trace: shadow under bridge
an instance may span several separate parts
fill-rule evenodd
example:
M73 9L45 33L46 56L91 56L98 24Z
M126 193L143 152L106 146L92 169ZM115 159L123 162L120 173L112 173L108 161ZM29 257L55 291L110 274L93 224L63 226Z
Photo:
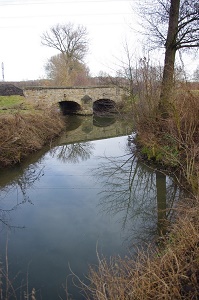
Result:
M87 111L89 107L89 110L90 108L91 114L114 113L116 112L116 104L113 100L107 99L100 99L93 102L91 98L89 100L88 96L86 99L82 99L83 101L82 105L74 101L67 101L69 100L61 101L59 102L59 106L63 115L84 115L85 108Z
M76 103L78 102L72 101L62 101L60 102L59 103L59 104L61 111L63 114L64 115L78 114L79 111L79 113L81 112L81 108L80 104Z

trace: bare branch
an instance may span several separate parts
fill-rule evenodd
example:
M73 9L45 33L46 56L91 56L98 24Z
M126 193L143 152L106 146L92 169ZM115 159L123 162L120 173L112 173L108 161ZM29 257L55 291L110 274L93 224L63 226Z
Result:
M87 31L85 27L80 25L76 28L74 28L73 24L69 23L65 25L63 25L57 24L57 25L51 28L49 32L45 32L41 37L41 43L46 46L52 48L56 49L60 52L68 59L75 59L82 62L88 50L88 40L87 35L88 35Z

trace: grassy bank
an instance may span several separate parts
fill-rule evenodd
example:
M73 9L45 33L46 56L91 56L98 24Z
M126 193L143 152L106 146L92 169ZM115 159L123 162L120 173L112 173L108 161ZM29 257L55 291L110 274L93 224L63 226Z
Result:
M30 105L25 102L25 98L21 96L1 96L0 99L0 167L5 167L20 162L25 157L31 153L40 149L46 144L51 142L60 132L64 127L64 123L59 113L55 109L47 110L39 110Z
M153 299L176 300L180 299L193 300L199 299L199 95L197 91L183 90L177 90L173 100L171 103L169 114L167 119L162 119L158 110L158 97L154 99L153 95L141 98L133 103L133 111L136 124L137 137L136 142L142 159L152 163L163 171L168 170L174 175L180 184L193 195L187 199L183 199L175 210L175 222L168 230L167 235L161 237L161 243L157 244L156 248L149 246L147 251L138 250L137 258L127 257L123 259L116 257L108 260L99 257L99 265L96 267L90 267L90 273L89 275L90 285L84 289L88 299L104 300L105 299L113 300L118 299L123 300L146 300Z

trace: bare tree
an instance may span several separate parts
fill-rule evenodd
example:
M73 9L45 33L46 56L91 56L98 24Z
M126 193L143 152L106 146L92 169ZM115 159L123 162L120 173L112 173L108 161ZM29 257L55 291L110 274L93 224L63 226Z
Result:
M86 54L88 50L88 37L87 39L88 34L86 28L83 26L78 25L76 29L75 29L73 24L69 23L68 24L62 25L58 24L50 29L50 31L48 32L43 33L42 37L41 37L43 45L56 49L61 52L66 59L75 59L79 61L82 61Z
M150 39L155 46L165 46L165 56L164 67L160 100L160 104L159 106L163 116L167 115L168 108L170 104L174 80L174 68L176 51L180 49L190 49L199 47L199 5L198 0L155 0L152 5L146 7L142 13L148 25L148 29L151 37Z
M41 37L41 43L46 46L58 50L60 53L65 66L67 72L67 76L69 77L74 68L78 63L82 63L88 51L88 36L87 29L83 26L78 25L76 29L72 23L68 23L64 25L57 24L56 26L50 28L50 30L43 33Z
M124 48L125 57L119 61L120 65L120 68L117 73L118 84L129 91L129 104L132 103L132 108L135 112L135 104L139 98L139 107L143 114L145 111L148 116L149 112L154 110L152 109L157 107L157 101L154 101L154 99L159 99L160 92L160 88L161 72L162 72L161 67L152 63L148 55L144 56L141 58L136 58L134 53L130 51L131 48L126 41Z

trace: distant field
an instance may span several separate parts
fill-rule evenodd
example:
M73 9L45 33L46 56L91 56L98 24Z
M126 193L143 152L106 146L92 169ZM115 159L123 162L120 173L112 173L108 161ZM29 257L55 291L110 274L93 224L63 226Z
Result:
M25 97L17 95L13 95L9 96L0 96L0 113L8 113L15 112L19 110L26 110L30 108L30 107L25 101Z

